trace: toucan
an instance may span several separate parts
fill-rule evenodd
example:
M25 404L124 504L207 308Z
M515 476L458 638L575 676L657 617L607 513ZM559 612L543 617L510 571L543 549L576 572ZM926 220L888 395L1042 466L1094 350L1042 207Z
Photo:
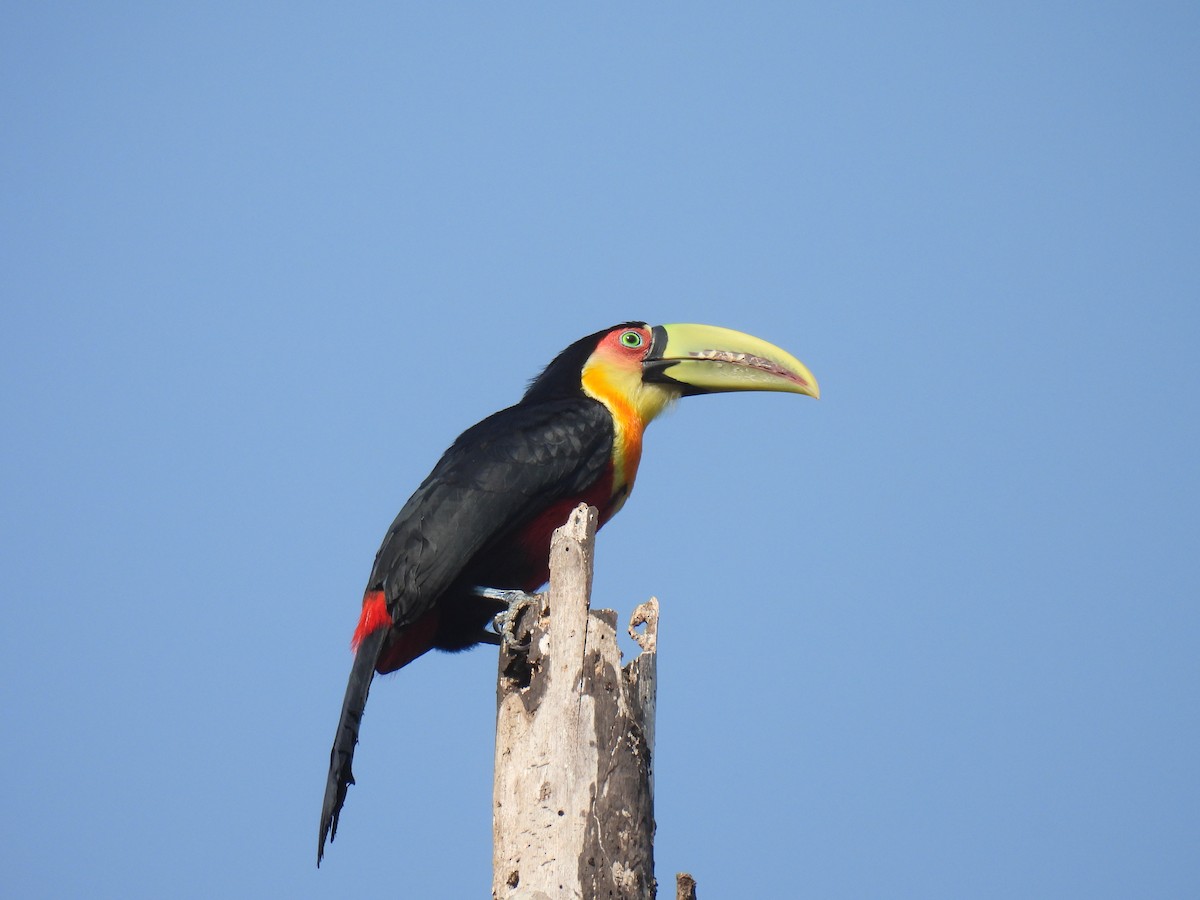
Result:
M481 643L499 644L498 636L487 629L513 592L533 592L547 581L551 533L581 501L597 508L601 526L624 505L636 478L646 425L679 397L730 391L780 391L819 397L818 383L800 360L764 340L726 328L692 324L651 325L629 321L584 337L563 350L530 384L519 402L482 420L459 436L396 516L373 562L352 644L354 658L332 749L320 821L318 866L328 839L334 838L348 786L354 783L351 764L372 677L399 669L430 650L459 651Z

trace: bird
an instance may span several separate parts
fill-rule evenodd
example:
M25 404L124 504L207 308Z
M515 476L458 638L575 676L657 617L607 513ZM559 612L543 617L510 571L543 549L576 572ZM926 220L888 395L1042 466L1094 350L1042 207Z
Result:
M729 328L694 324L654 325L632 320L588 335L565 348L530 383L519 401L468 428L451 445L393 520L374 559L351 644L354 656L332 748L321 813L317 865L321 864L327 840L333 842L349 785L355 784L351 764L373 675L397 671L432 649L452 652L501 641L488 627L513 597L536 590L548 580L550 536L580 502L597 508L600 527L622 508L633 486L640 463L644 431L649 422L680 397L731 391L782 391L819 398L818 382L802 362L769 342Z

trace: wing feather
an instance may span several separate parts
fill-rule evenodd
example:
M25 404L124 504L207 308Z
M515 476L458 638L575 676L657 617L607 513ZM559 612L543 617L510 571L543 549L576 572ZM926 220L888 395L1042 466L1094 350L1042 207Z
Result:
M613 421L603 405L586 397L511 407L489 417L461 434L398 514L387 533L373 565L368 590L384 590L394 625L402 626L418 620L469 567L476 556L526 524L551 505L581 494L602 476L612 457Z

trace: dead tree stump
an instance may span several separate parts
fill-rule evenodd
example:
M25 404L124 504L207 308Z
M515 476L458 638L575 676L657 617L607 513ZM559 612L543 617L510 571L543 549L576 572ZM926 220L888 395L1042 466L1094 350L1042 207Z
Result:
M610 610L589 610L597 510L581 505L555 533L551 548L549 591L513 625L513 636L521 645L500 647L494 795L494 900L598 900L649 900L654 899L652 762L658 601L652 599L636 610L630 629L643 651L623 668L616 637L616 614ZM634 634L633 628L643 623L646 631Z

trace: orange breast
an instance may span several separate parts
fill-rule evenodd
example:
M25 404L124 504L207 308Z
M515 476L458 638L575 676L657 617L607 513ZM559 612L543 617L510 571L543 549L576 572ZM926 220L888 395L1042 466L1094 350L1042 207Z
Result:
M614 441L612 455L612 495L619 498L617 509L632 488L641 458L642 438L646 421L632 399L631 392L636 387L622 383L626 380L626 373L603 366L593 366L583 371L583 385L585 392L605 405L613 417L614 427Z

